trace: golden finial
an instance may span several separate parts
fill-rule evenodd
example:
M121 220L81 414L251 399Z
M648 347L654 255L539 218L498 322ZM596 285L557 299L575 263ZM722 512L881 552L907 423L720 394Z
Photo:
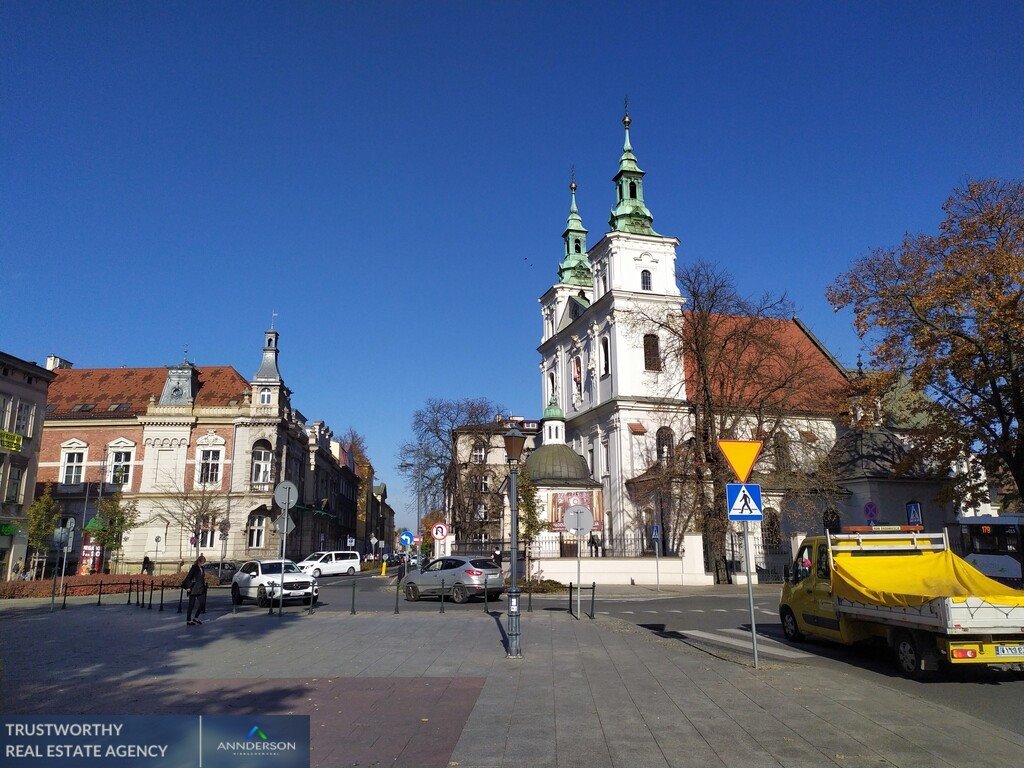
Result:
M628 129L631 124L631 119L629 115L629 105L628 94L624 99L624 116L622 121L624 126Z
M577 187L575 180L575 168L573 163L570 169L570 176L571 180L570 185L570 191L574 193L576 191Z

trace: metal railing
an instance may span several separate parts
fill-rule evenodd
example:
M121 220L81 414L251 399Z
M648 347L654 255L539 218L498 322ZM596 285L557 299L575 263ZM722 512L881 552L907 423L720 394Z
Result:
M590 586L575 585L575 590L579 593L589 590L591 593L591 609L588 615L591 620L595 619L596 582L592 582ZM574 610L574 584L570 581L569 588L569 613L578 620L581 618Z

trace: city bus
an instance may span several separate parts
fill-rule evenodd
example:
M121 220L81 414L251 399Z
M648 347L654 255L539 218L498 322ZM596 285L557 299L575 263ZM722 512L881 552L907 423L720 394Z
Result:
M989 514L971 517L961 517L948 531L950 541L958 554L987 576L1017 589L1023 589L1024 558L1021 546L1024 535L1024 515L993 516Z

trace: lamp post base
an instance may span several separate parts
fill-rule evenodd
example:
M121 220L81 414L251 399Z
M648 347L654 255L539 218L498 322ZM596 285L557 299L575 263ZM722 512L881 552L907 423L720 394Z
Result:
M520 589L514 582L507 592L509 605L508 614L508 639L509 643L508 648L507 658L522 658L520 624Z

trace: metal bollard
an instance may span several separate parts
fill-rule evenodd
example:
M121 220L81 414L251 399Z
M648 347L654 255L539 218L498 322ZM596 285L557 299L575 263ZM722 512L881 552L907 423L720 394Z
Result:
M177 610L178 614L182 613L182 604L183 592L184 592L183 588L180 588L179 593L179 600Z
M64 585L63 592L62 606L62 610L66 609L66 601L68 589L69 584L65 583Z
M488 592L487 585L489 574L485 574L484 579L484 609L485 613L489 613L488 598Z
M127 598L127 602L126 604L130 606L134 581L135 580L129 579L129 588Z
M140 605L140 596L143 589L143 581L141 578L136 586L136 605Z
M396 585L395 602L394 615L398 615L400 611L399 610L399 603L400 591L401 583L402 579L396 575Z
M590 616L591 620L595 620L595 611L596 589L596 582L592 582L592 586L591 588L592 592L591 607Z
M350 614L355 616L356 612L356 608L355 604L356 596L356 583L354 580L351 585L352 587L351 603L351 607Z
M570 580L569 589L569 611L572 616L573 614L573 584Z
M98 598L97 605L101 605L103 585L103 581L101 580L100 579L99 585Z
M152 580L151 581L149 595L149 602L148 609L152 611L153 604L153 600L154 584Z
M271 589L269 591L269 608L268 615L274 615L274 604L273 585L271 585ZM283 612L283 606L280 611ZM283 599L282 601L282 607L283 605Z
M160 598L159 611L164 611L164 594L165 584L162 580L161 585Z
M528 581L527 584L528 597L527 612L532 612L532 581Z
M441 580L440 603L440 613L445 613L445 580L443 579Z

